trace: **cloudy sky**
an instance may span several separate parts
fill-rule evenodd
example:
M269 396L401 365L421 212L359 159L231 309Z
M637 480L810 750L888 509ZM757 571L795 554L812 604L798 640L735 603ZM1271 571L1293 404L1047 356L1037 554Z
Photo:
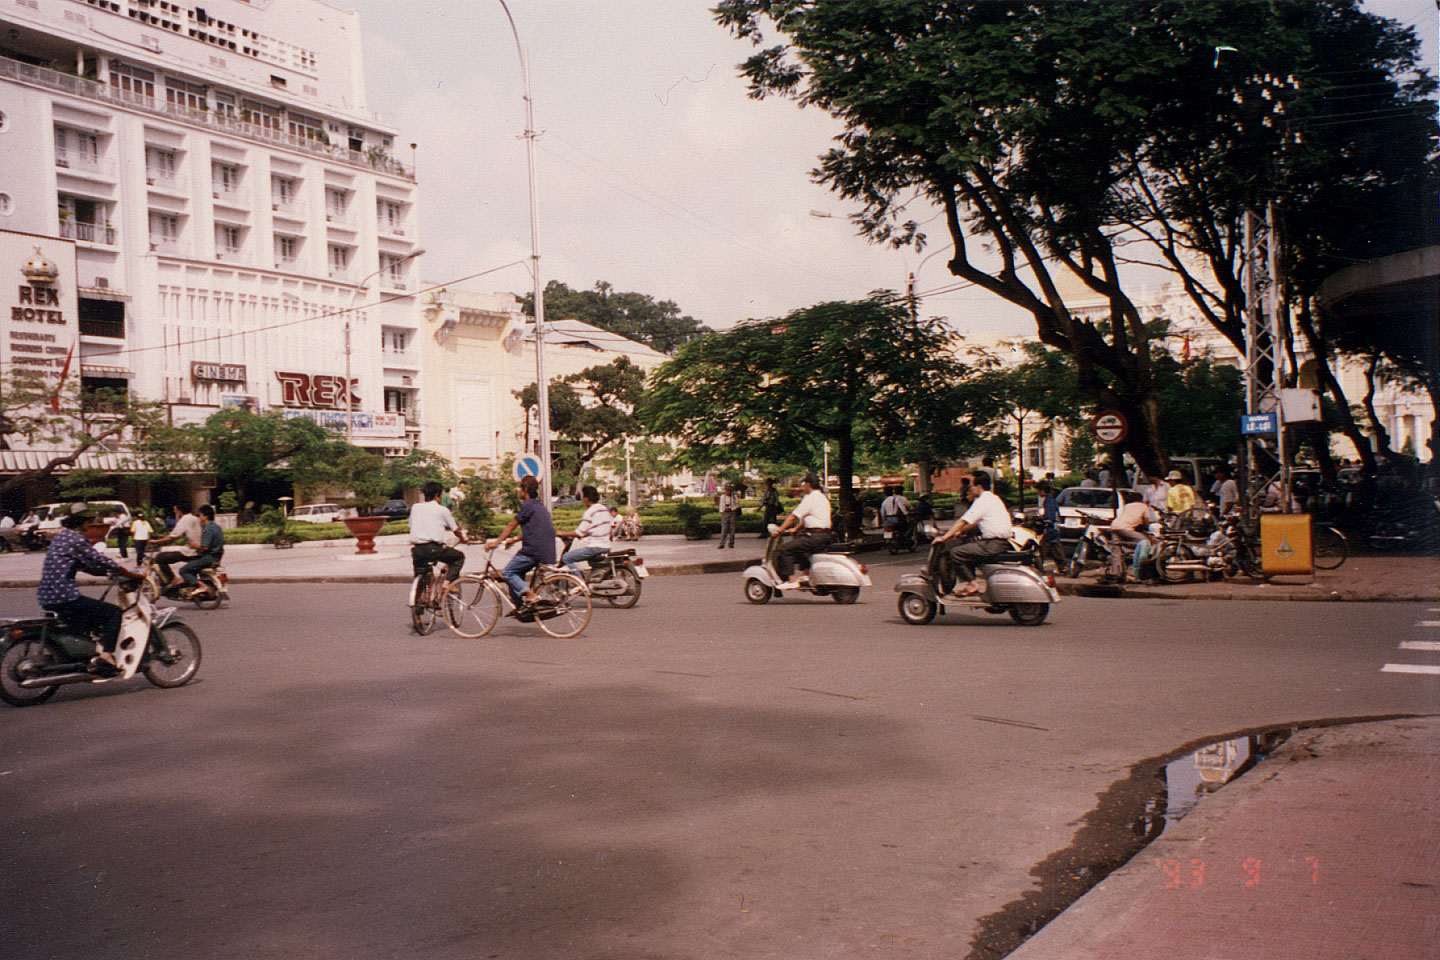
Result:
M856 237L843 202L809 181L808 173L840 126L825 115L780 100L751 101L735 67L753 49L715 25L704 0L507 0L530 58L536 118L541 275L584 289L599 281L676 302L682 311L719 328L745 318L772 316L825 300L857 298L877 288L903 289L908 271L917 268L917 291L951 286L941 255L930 259L871 245ZM499 0L331 0L360 12L370 108L399 130L399 155L409 160L413 140L421 190L422 274L441 282L527 258L530 252L522 87L515 43ZM927 297L924 310L951 318L961 330L1018 333L1033 329L1024 316L993 296L972 289ZM1420 26L1434 62L1436 18L1434 0L1372 0L1370 9ZM527 291L531 283L527 269L515 265L467 285L477 290Z

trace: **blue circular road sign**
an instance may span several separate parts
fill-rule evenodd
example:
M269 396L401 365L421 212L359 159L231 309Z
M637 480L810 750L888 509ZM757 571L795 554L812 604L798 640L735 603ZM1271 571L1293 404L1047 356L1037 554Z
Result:
M513 474L517 482L527 476L540 477L541 465L537 457L526 455L517 458L514 462L513 469Z

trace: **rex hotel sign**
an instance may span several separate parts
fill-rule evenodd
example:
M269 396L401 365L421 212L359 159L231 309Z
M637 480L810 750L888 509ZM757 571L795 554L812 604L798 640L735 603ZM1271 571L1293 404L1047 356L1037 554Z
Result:
M354 408L359 398L354 392L355 379L351 379L348 391L345 377L336 375L308 374L276 371L275 375L282 387L282 406L317 409L346 409L348 399L350 409Z

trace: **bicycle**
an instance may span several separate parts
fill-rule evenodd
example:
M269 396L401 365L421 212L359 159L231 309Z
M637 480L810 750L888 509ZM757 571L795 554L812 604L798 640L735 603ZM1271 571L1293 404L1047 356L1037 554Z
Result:
M428 565L426 570L413 579L409 599L412 625L417 634L424 636L432 632L443 615L442 608L450 585L445 577L446 565L443 561L434 561Z
M487 543L484 570L464 574L457 580L447 586L439 606L448 628L458 636L472 640L487 635L505 614L513 614L522 622L535 622L550 636L563 639L574 637L584 630L590 619L592 607L590 592L584 580L558 565L539 564L530 572L529 587L538 597L534 603L516 607L500 570L493 564L493 551Z
M1312 533L1312 563L1315 568L1321 570L1334 570L1343 565L1348 557L1348 539L1334 525L1327 523L1314 525Z

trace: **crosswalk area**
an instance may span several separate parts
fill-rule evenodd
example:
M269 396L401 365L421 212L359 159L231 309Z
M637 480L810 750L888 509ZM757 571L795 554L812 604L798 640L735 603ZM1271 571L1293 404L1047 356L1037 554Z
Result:
M1381 668L1381 672L1403 674L1440 676L1440 664L1412 663L1386 663ZM1440 640L1425 640L1402 640L1398 646L1399 650L1416 653L1440 652ZM1433 631L1440 627L1440 619L1420 619L1415 625L1422 630ZM1440 608L1433 607L1426 611L1428 617L1440 614Z

